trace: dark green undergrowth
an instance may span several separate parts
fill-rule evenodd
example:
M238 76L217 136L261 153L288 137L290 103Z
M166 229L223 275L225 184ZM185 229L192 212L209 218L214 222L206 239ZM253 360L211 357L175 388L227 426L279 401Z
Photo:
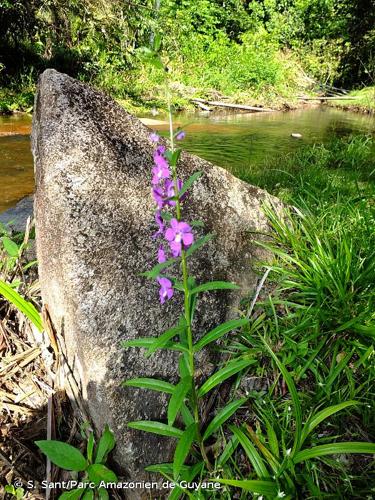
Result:
M267 189L289 205L282 216L273 206L264 207L272 228L271 239L260 244L274 255L273 263L259 270L262 275L268 267L269 273L254 307L244 304L244 311L251 319L250 323L233 342L228 343L226 351L235 356L255 355L259 361L258 366L236 382L233 391L246 387L245 380L254 380L246 392L248 398L247 411L237 415L236 428L242 432L241 439L224 468L223 474L232 486L239 480L243 498L248 498L245 481L265 478L264 474L249 466L255 457L265 464L266 471L278 482L277 494L264 495L265 498L374 498L374 460L371 454L349 455L349 447L334 454L300 461L308 447L318 452L319 446L331 447L332 443L349 442L354 450L354 441L373 442L375 433L374 411L375 267L375 178L374 139L359 136L335 140L329 144L310 147L264 167L238 172L243 179ZM318 412L325 416L309 434L305 435L301 427L313 421ZM268 381L268 388L259 389L254 381Z

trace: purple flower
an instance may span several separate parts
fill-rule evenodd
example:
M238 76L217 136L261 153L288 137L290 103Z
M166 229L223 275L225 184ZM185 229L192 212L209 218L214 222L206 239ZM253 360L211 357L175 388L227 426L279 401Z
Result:
M184 222L179 222L177 219L173 218L170 222L171 227L166 230L165 235L166 240L169 242L171 250L173 256L176 257L180 256L182 249L188 247L192 244L194 240L194 236L192 232L190 225Z
M156 143L158 142L160 138L159 135L154 132L150 134L150 139L151 141Z
M161 145L159 145L156 150L156 154L160 155L164 154L166 150L165 146Z
M157 280L160 286L159 295L161 304L164 304L165 301L170 299L173 295L174 292L172 287L172 283L169 279L165 278L157 278Z
M176 138L178 140L183 140L185 138L186 134L184 131L181 131L177 133Z
M153 177L152 178L152 183L154 186L159 184L163 179L168 179L170 176L170 171L167 163L165 161L165 165L160 164L154 167L152 170Z
M170 180L166 180L165 183L165 195L168 200L167 200L166 204L170 206L174 206L176 205L176 201L168 199L175 197L175 185L174 181ZM177 182L177 186L179 191L182 187L182 181L178 179Z
M156 238L164 233L165 227L164 222L161 215L160 210L157 210L155 213L155 221L158 226L158 230L155 234L154 232L153 238Z
M167 260L166 257L166 255L163 246L161 245L158 250L158 263L163 263Z
M163 190L161 187L154 187L152 190L152 195L159 209L163 208L164 207L166 203L164 198L165 198Z

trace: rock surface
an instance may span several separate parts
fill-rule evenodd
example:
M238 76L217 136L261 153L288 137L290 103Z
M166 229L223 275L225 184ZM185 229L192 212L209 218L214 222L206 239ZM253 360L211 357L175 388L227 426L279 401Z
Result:
M167 398L160 393L119 386L123 380L139 376L149 376L172 381L176 379L176 356L162 350L147 360L139 349L121 349L120 340L158 335L176 322L180 312L178 296L162 308L158 302L158 286L139 275L155 264L156 244L150 237L155 230L150 184L153 146L149 138L150 130L108 97L65 75L48 69L40 77L36 99L32 135L36 182L35 207L38 258L43 301L48 305L56 330L65 336L68 359L80 383L89 413L100 431L107 422L117 436L116 461L122 471L133 480L142 478L144 465L168 460L174 444L157 436L129 429L126 422L141 419L161 420L165 415ZM189 220L203 219L206 232L213 232L216 238L192 259L193 270L200 280L229 279L241 284L244 294L252 294L255 278L251 268L259 251L253 241L255 232L268 230L261 208L263 202L271 198L266 192L240 181L224 170L194 156L184 153L179 166L181 176L185 179L197 170L205 171L186 199L184 212ZM231 306L238 304L239 295L226 292L204 294L198 310L197 335L201 334L233 313ZM205 352L199 362L205 376L212 368L210 354Z

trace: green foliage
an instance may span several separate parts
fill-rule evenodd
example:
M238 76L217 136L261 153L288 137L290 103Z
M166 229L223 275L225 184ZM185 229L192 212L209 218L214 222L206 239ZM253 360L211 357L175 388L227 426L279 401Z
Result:
M6 485L4 489L5 493L7 493L13 497L17 500L20 500L24 498L25 492L23 488L19 487L15 488L13 485Z
M267 377L271 384L268 391L253 391L246 393L254 408L252 415L239 430L257 449L267 469L275 474L278 490L291 498L300 497L320 498L330 494L342 498L361 498L371 495L371 458L362 454L373 453L374 445L369 442L373 438L375 429L372 416L374 399L374 294L372 284L375 278L374 241L375 217L373 204L374 186L374 143L372 138L360 136L336 140L324 146L314 146L282 159L266 168L241 173L247 180L267 188L293 206L282 213L271 207L264 207L272 229L271 238L260 244L274 254L274 262L265 264L270 268L268 294L264 294L251 311L249 326L244 328L237 341L233 339L229 351L242 354L260 352L257 359L263 359L254 375ZM246 481L256 479L253 475L241 477L236 448L231 456L232 465L225 465L225 484L246 488ZM349 459L349 453L361 453L359 460ZM264 361L264 355L272 356L271 365ZM282 375L275 375L274 364ZM290 398L285 394L288 387Z
M171 80L175 85L174 103L178 106L187 106L191 95L209 95L214 91L242 100L258 98L264 102L294 97L301 86L306 89L311 82L304 74L324 82L356 85L373 84L374 24L374 9L367 11L361 3L349 1L317 0L310 2L303 0L283 2L244 2L240 0L230 0L225 3L205 0L179 2L168 0L156 4L150 0L125 3L119 1L107 2L100 0L64 0L57 3L52 1L32 0L25 2L2 2L0 12L0 29L3 36L0 45L0 111L31 110L36 81L39 73L49 66L94 84L120 99L134 110L162 106L166 104L160 67L167 64ZM145 69L141 60L148 50L161 54L162 60L154 59L154 67ZM154 46L150 49L143 47L149 42Z
M24 234L18 234L12 235L10 230L5 226L0 223L0 296L4 297L11 304L19 311L23 314L37 327L39 331L43 331L43 327L42 320L39 313L32 302L25 299L18 290L22 285L21 281L13 279L19 269L23 274L36 263L35 261L29 262L25 264L22 260L23 253L27 248L29 235L25 238Z
M62 441L48 440L36 441L36 444L52 463L65 470L84 474L87 481L95 484L95 491L99 496L99 498L108 498L108 495L104 488L100 486L101 482L105 483L118 482L116 474L105 465L109 454L115 446L115 439L113 433L106 425L98 442L96 445L94 434L91 430L87 439L86 458L80 450ZM94 498L94 490L86 489L75 489L62 493L59 498L64 499Z

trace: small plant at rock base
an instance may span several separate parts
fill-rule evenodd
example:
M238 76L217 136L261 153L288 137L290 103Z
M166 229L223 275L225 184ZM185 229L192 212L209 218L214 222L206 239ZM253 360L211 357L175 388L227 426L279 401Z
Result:
M25 490L21 487L17 487L17 488L13 485L6 485L4 489L5 493L9 494L10 495L17 500L20 500L24 498L25 494Z
M50 440L45 440L37 441L36 444L52 463L59 467L68 471L72 471L76 475L80 473L82 477L78 483L78 488L62 493L59 498L61 500L67 499L72 500L77 500L82 497L86 500L97 498L101 500L105 500L109 498L106 486L109 483L117 483L118 480L116 474L105 465L109 454L115 446L115 437L107 425L96 445L94 433L90 430L88 437L85 455L78 449L62 441Z

